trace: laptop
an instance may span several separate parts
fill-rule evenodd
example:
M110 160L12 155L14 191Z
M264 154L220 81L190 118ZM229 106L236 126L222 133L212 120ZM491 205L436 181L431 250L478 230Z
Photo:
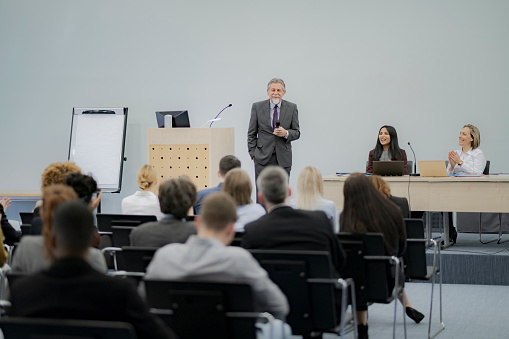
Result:
M441 160L437 161L418 161L419 169L421 178L422 177L446 177L448 176L445 161Z
M373 161L373 174L383 176L400 176L404 175L404 161Z

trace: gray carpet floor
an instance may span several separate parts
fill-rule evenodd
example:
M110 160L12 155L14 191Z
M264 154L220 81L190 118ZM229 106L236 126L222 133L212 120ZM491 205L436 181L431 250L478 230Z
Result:
M458 284L443 284L443 320L445 324L445 330L436 337L451 339L477 338L490 339L509 338L509 286L464 285ZM431 284L425 283L406 283L407 294L414 307L427 316L420 324L416 324L407 317L407 338L427 338ZM369 307L369 336L373 339L384 339L392 338L392 327L394 304L375 304ZM439 326L439 301L438 286L436 286L433 310L432 332ZM398 304L397 333L396 338L404 338L402 311L401 304ZM325 334L324 339L339 338L333 334ZM354 338L353 334L349 333L346 338ZM299 336L294 336L295 339L300 338Z

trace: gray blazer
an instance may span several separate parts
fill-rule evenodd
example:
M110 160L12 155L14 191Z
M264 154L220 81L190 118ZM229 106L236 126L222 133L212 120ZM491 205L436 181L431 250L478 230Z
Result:
M164 218L156 222L151 222L140 225L131 231L130 238L131 246L146 247L158 247L158 248L170 243L185 243L190 235L196 234L196 231L194 222L187 222L171 218Z
M282 99L279 119L282 127L289 131L288 138L279 137L274 135L271 121L270 106L269 99L263 101L257 102L252 105L250 121L247 135L248 139L248 148L250 156L260 165L267 165L275 147L278 164L283 167L288 167L292 166L292 150L291 141L299 139L300 135L297 105Z

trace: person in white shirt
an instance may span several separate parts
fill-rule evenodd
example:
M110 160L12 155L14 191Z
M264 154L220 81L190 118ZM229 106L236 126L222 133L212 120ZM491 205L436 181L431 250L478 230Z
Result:
M448 153L449 164L448 173L455 174L483 174L486 164L486 159L482 150L479 149L480 143L480 133L478 128L470 124L466 124L462 129L459 136L459 144L462 148Z
M265 208L261 205L257 203L253 203L251 199L252 187L251 179L245 170L238 168L236 168L231 170L226 174L224 183L222 187L222 191L228 193L235 201L237 205L237 211L238 219L235 223L234 228L236 232L244 232L244 226L248 223L258 219L262 216L266 214Z
M316 210L323 211L327 216L330 221L335 231L336 229L336 207L334 202L323 198L323 179L321 173L318 168L311 166L307 166L300 172L298 180L298 189L296 199L291 201L292 208L293 207L304 210Z
M449 152L448 157L449 161L448 174L472 174L479 175L484 172L486 165L486 159L482 150L479 149L481 139L479 129L471 124L467 124L461 129L459 137L459 143L461 149ZM453 244L457 242L457 232L453 225L452 217L452 213L449 214L449 233L450 243Z
M156 194L157 190L157 174L154 168L149 165L145 165L139 169L137 175L137 181L138 185L141 190L123 199L121 205L123 214L146 215L155 215L159 220L164 216L160 209L160 204Z

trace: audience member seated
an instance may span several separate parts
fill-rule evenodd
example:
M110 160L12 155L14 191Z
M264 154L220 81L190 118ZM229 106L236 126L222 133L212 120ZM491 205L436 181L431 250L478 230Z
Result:
M394 203L377 191L375 187L365 175L360 173L354 173L347 178L344 184L344 208L340 217L340 229L345 232L349 232L362 234L367 233L383 233L385 245L387 255L401 257L406 248L406 233L401 211ZM367 305L357 304L357 314L359 338L368 338L367 309ZM418 323L424 318L423 314L412 308L405 294L406 304L406 314ZM402 273L399 281L404 282L404 276Z
M296 199L290 203L293 207L304 210L319 210L324 212L330 221L335 230L336 224L336 207L334 202L323 198L323 178L318 168L311 166L306 166L301 172L298 179L298 189Z
M288 173L279 166L268 166L261 172L257 180L259 201L265 206L268 213L257 220L245 225L245 232L242 238L242 247L249 249L268 249L326 251L331 254L331 259L337 271L338 275L345 261L345 253L335 235L330 222L325 213L321 211L306 211L292 208L286 202L291 191L288 185Z
M1 218L0 220L1 230L4 236L5 236L4 243L10 246L14 245L14 243L19 242L21 235L20 231L15 230L13 226L10 224L6 215L6 210L10 205L11 199L5 197L0 200L0 214Z
M289 310L286 298L279 288L270 280L267 273L247 251L239 247L228 246L234 237L234 224L237 218L236 213L236 204L230 196L221 192L217 192L208 196L204 199L200 215L196 219L196 227L199 233L190 237L185 244L172 244L165 246L157 251L147 269L145 279L173 280L178 279L193 279L209 281L230 281L248 283L252 287L255 306L255 310L261 312L266 311L279 318L284 318Z
M7 260L8 256L8 254L4 246L2 239L3 239L3 235L0 227L0 247L1 245L0 254L0 267L3 267L5 264ZM2 214L0 214L0 223L2 220Z
M384 179L380 176L376 175L372 175L371 180L377 190L383 195L394 203L400 208L403 218L410 218L410 210L408 200L404 197L395 197L391 195L391 191L390 187Z
M46 187L43 191L43 202L41 210L40 210L44 225L42 230L43 235L27 235L22 238L14 253L12 263L12 270L17 272L34 273L44 269L48 268L53 260L51 251L45 250L45 242L48 250L51 239L53 215L55 208L63 202L74 200L78 198L74 190L68 186L59 184ZM88 250L87 260L92 267L102 273L106 273L107 269L104 257L98 249L90 247Z
M212 193L221 191L222 184L227 173L232 169L241 167L241 163L239 159L232 155L227 155L220 160L218 173L217 174L219 178L220 182L218 186L206 189L200 190L198 193L198 198L194 205L194 215L199 215L201 205L203 200L207 195Z
M9 315L14 316L44 318L82 319L127 322L133 325L137 333L138 338L177 338L158 318L149 313L148 307L143 301L130 281L106 276L98 272L89 265L86 260L94 234L93 216L86 205L79 201L63 202L55 208L52 231L46 244L47 250L52 252L55 260L50 268L34 275L21 278L11 286L11 295L10 299L12 304Z
M41 176L41 192L47 187L51 185L60 184L65 184L66 178L69 174L76 173L81 173L81 169L74 163L68 161L63 163L59 162L51 163L44 171ZM29 232L33 235L40 235L43 227L43 223L42 219L39 214L39 209L42 204L42 200L38 200L33 211L34 215L32 221L32 226Z
M223 187L222 185L222 190L232 196L237 205L237 210L236 210L238 218L235 224L234 228L236 232L244 232L244 226L248 223L257 219L266 214L264 207L262 205L252 202L251 198L252 190L252 185L251 180L247 172L238 167L229 171L225 177Z
M162 219L156 222L145 223L137 227L131 231L130 238L131 246L150 247L161 247L170 243L184 243L190 235L196 234L195 224L191 221L186 221L186 217L188 212L196 200L196 187L187 176L168 180L160 185L159 192L159 198L160 208L164 215Z
M123 199L121 205L123 215L124 214L139 215L155 215L160 220L163 215L160 209L158 198L156 194L157 192L157 174L154 168L149 165L144 165L138 170L137 177L137 182L138 186L141 190Z

